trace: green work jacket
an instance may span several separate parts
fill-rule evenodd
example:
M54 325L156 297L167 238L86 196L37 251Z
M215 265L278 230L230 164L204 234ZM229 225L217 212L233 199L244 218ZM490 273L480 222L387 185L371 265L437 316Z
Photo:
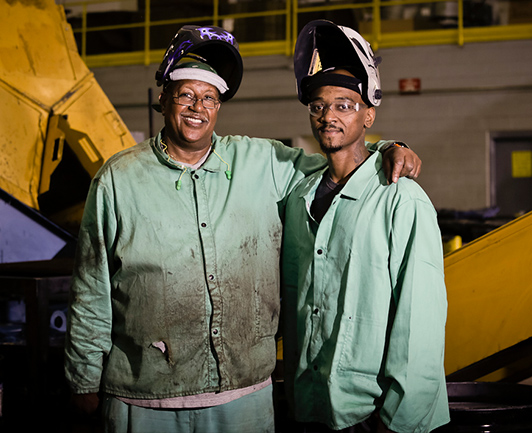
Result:
M294 188L287 201L282 261L283 279L283 333L286 387L298 421L322 422L335 430L359 424L377 410L387 427L397 433L427 432L449 421L449 416L443 364L444 350L444 333L447 303L444 281L442 244L434 208L422 189L412 180L401 178L398 183L388 186L382 170L381 155L377 151L357 170L334 200L319 225L311 217L309 210L324 170L310 176Z
M325 165L324 157L310 156L276 141L237 136L218 137L213 135L213 152L199 169L186 169L171 161L160 149L160 135L110 157L92 181L80 230L76 263L73 277L66 348L66 374L74 393L106 392L123 397L153 399L238 389L264 381L272 374L276 360L275 335L278 329L280 276L279 263L282 229L278 205L299 179Z

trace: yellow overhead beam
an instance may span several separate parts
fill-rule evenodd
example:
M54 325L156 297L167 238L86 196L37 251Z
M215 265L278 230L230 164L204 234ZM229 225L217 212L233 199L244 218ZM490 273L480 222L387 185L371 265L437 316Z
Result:
M453 29L443 29L417 30L391 33L386 30L387 21L381 19L381 12L389 7L416 5L425 5L433 3L449 3L448 0L376 0L315 6L300 6L298 0L286 0L284 9L265 10L222 14L220 0L212 0L212 15L151 21L151 1L144 2L144 9L139 15L142 19L135 23L87 27L87 2L65 3L66 8L71 5L84 5L81 26L73 31L81 34L81 46L82 56L90 67L158 63L160 59L158 53L166 47L150 51L150 30L160 26L173 25L177 28L185 24L211 22L215 25L223 26L226 20L240 20L271 17L277 16L285 21L285 36L279 40L250 43L240 40L242 56L292 55L299 28L298 21L307 13L338 11L351 11L363 9L372 10L372 21L358 23L366 28L370 25L372 31L362 30L363 36L371 42L374 49L411 46L453 44L462 46L466 43L532 39L532 18L530 23L499 26L495 25L482 27L464 27L464 0L453 0L457 5L457 27ZM114 53L108 56L96 55L86 56L87 33L92 32L100 32L133 28L144 29L144 54L132 53ZM105 3L111 0L99 2Z

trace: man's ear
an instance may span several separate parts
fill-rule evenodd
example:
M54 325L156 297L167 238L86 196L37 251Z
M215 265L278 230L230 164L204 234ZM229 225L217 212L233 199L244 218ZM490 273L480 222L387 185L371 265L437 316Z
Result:
M376 114L376 112L375 107L371 107L366 111L366 115L364 123L364 127L368 129L372 126L375 120Z

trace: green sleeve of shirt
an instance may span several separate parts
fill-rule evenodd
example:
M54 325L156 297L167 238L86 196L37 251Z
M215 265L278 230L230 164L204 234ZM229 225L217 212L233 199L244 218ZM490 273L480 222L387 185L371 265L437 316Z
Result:
M292 148L285 145L280 142L272 141L271 162L271 166L273 171L272 175L278 195L280 199L286 198L295 185L303 178L325 167L326 161L322 155L318 154L306 154L302 148Z
M79 235L75 270L73 275L72 282L65 352L65 373L74 393L90 393L99 391L104 357L111 348L111 332L112 316L110 294L110 277L111 259L108 255L109 248L114 242L117 226L113 210L113 201L98 175L91 184Z
M299 181L303 178L325 167L326 161L324 157L320 154L306 154L301 148L292 148L285 145L280 142L272 140L272 156L273 178L275 179L276 187L280 197L285 198ZM365 142L366 146L370 151L383 150L390 144L395 142L395 140L381 140L375 143Z
M393 381L385 397L380 414L385 424L392 430L399 433L427 432L432 425L440 425L446 423L447 419L436 419L447 415L437 409L447 404L443 365L444 334L447 306L443 272L443 255L435 213L430 203L418 199L399 206L396 210L394 217L390 256L390 276L392 284L395 307L395 315L390 335L385 370L385 375Z
M397 142L397 140L380 140L374 143L369 142L365 141L366 148L371 151L378 151L376 150L383 152L388 149L390 144Z
M325 167L326 161L321 154L306 154L301 148L291 148L277 141L272 141L272 156L273 178L275 179L276 187L280 197L286 198L295 185L303 178ZM383 149L395 140L381 140L375 143L365 142L367 148L372 152Z

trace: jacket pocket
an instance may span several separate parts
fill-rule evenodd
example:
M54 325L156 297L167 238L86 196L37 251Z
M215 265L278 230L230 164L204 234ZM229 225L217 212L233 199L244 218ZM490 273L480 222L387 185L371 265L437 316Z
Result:
M386 337L386 324L384 323L344 313L342 317L341 323L338 335L339 349L338 363L337 367L338 371L348 371L361 374L376 376L379 372L385 361L384 356Z

